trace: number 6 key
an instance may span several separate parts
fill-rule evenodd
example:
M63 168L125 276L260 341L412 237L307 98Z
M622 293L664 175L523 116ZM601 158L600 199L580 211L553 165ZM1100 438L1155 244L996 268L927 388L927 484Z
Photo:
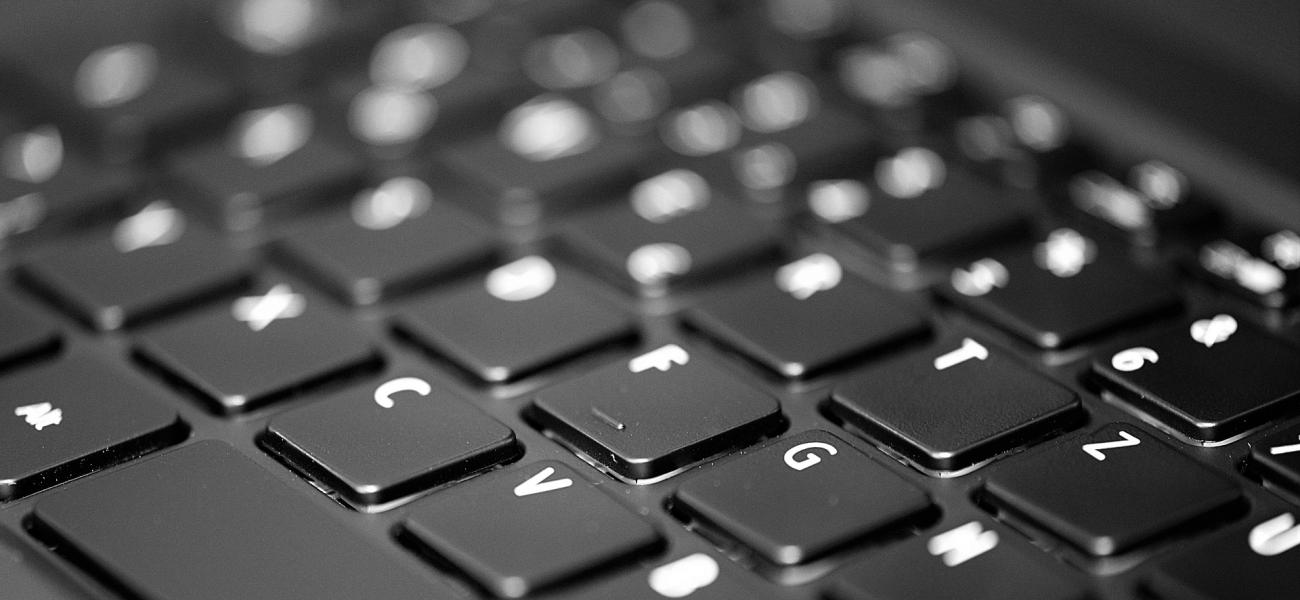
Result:
M1167 427L1196 443L1215 445L1228 442L1255 427L1281 415L1300 412L1300 349L1232 315L1218 314L1190 320L1166 330L1099 353L1094 360L1093 369L1103 385L1136 409L1156 418Z

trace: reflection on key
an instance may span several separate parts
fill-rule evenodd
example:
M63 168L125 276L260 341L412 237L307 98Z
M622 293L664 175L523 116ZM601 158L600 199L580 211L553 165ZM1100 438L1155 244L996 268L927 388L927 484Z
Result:
M419 23L400 28L385 35L376 45L371 57L369 71L371 81L377 85L407 89L432 89L450 81L462 73L469 62L470 49L468 43L460 33L448 26L437 23Z
M62 138L57 128L47 124L9 136L0 148L0 172L7 178L32 184L44 183L54 176L63 165L63 147Z
M332 7L327 0L237 0L229 4L219 24L227 35L249 49L266 55L285 55L300 49L319 33Z
M178 240L185 230L185 216L165 200L157 200L146 206L137 213L120 221L113 231L112 238L114 246L120 253L130 253L144 248L168 245Z
M523 70L534 82L546 89L561 90L590 86L609 78L617 70L619 62L619 50L605 34L593 29L582 29L576 31L544 37L533 42L525 52Z
M711 155L734 147L739 140L742 132L740 117L729 105L718 101L708 101L670 114L661 122L660 133L663 142L680 154L694 157Z
M764 76L744 86L740 93L740 108L746 127L760 133L774 133L799 125L815 115L818 111L819 98L811 81L801 74L789 71L784 71Z
M416 179L408 177L397 177L387 181L376 188L357 195L351 205L351 214L354 222L363 228L376 231L390 229L427 212L431 206L433 193L427 185Z
M374 86L365 89L355 96L349 108L348 116L350 129L356 137L373 146L391 147L415 142L435 124L440 108L435 98L421 92L399 87Z
M659 60L667 60L683 55L695 45L696 31L691 16L677 4L661 0L644 0L629 7L620 17L620 33L629 50L644 57Z
M503 121L499 133L502 143L520 156L536 162L554 160L583 153L595 147L600 142L600 137L587 111L571 101L557 96L540 96L509 112Z
M77 71L74 88L81 103L88 108L105 108L119 105L139 97L153 83L157 74L159 58L156 51L152 46L138 42L115 45L96 50L84 59Z
M240 116L232 127L230 146L231 153L246 160L254 167L266 167L278 162L301 148L311 136L313 127L313 116L307 108L298 104L285 104L277 106L249 111Z

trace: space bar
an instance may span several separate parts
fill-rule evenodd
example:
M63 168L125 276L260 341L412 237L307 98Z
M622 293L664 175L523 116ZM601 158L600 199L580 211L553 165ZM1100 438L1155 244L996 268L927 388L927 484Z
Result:
M108 585L151 600L183 600L366 598L404 599L459 598L431 572L413 564L395 548L387 549L364 539L222 442L201 442L118 471L72 485L41 500L35 507L34 533L68 549L67 555L107 581Z

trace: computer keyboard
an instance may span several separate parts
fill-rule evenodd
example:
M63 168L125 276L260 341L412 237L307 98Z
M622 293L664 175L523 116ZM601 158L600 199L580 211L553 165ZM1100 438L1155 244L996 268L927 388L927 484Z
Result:
M916 600L1292 599L1300 594L1300 238L1287 222L1242 212L1158 154L1131 159L1079 129L1053 97L1000 94L940 38L871 20L869 1L344 0L45 0L0 2L0 356L0 598L169 600L413 598Z

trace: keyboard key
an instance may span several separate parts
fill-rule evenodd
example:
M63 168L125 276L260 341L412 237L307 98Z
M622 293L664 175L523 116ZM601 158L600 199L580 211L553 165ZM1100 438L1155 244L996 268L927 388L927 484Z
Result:
M463 25L450 25L434 21L409 24L386 33L371 49L369 68L365 74L358 73L331 85L336 96L349 98L349 126L356 137L389 155L411 150L419 138L430 132L429 138L460 135L491 126L512 108L527 100L537 90L521 77L505 76L482 65L463 33ZM400 118L393 108L406 106L405 118ZM406 123L410 127L394 128L397 123Z
M0 247L10 240L35 232L53 233L89 221L102 214L114 212L118 206L136 187L135 176L125 169L94 164L78 156L71 150L64 147L63 136L57 128L48 124L26 128L8 124L0 114L0 188Z
M1121 248L1101 245L1071 229L1062 228L1052 232L1042 241L1032 246L1025 245L1009 248L952 271L949 283L941 288L943 295L952 302L1044 349L1061 348L1116 327L1174 309L1179 303L1173 284L1157 274L1143 271L1128 262Z
M645 158L643 149L630 138L611 136L602 131L594 116L571 100L549 94L537 97L511 110L503 120L496 135L485 135L456 144L439 154L440 159L467 179L484 187L498 205L497 213L504 223L526 224L553 210L573 207L625 189L635 182L636 169Z
M73 355L55 362L8 375L0 380L0 437L5 441L5 451L0 454L0 501L13 500L176 442L183 438L186 430L166 395L132 373L80 355Z
M927 350L888 360L839 385L832 394L830 410L849 425L902 455L917 468L933 474L958 474L1073 425L1081 418L1079 398L1071 390L1021 365L999 351L967 337L959 342L947 341Z
M268 425L264 442L272 451L335 490L354 505L373 505L387 502L453 480L511 458L520 452L511 430L445 390L431 386L429 376L403 375L372 384L358 386L307 406L275 416Z
M135 160L169 142L192 135L225 114L237 99L235 86L187 62L176 46L159 44L169 34L184 38L188 33L174 31L193 16L184 4L153 0L118 0L89 6L66 2L43 3L9 15L0 37L11 43L0 46L0 52L22 77L12 89L21 91L23 101L56 118L61 127L86 135L102 158L113 163ZM66 15L74 11L79 17L70 23Z
M691 310L689 319L693 325L768 368L787 377L801 377L818 372L870 351L923 335L929 328L922 316L904 307L888 293L843 270L839 263L828 255L819 253L810 255L769 272L748 278L709 295Z
M633 333L630 317L588 291L580 275L567 269L559 268L540 256L529 256L496 268L484 278L475 278L410 303L402 311L398 326L404 334L421 346L449 358L472 375L489 382L503 382L516 379L558 362L605 345L621 341Z
M290 489L259 467L220 442L204 441L78 484L42 499L35 507L33 527L44 541L68 547L121 589L129 589L143 597L224 600L232 598L275 598L285 600L312 600L329 597L362 598L381 590L386 599L461 598L445 583L393 549L380 547L356 534L355 530Z
M51 321L32 310L7 290L0 289L0 366L8 365L56 349L60 341L59 331Z
M1151 578L1149 587L1158 599L1194 598L1201 600L1286 600L1300 593L1300 532L1296 528L1296 511L1292 508L1266 512L1267 518L1258 519L1215 536L1211 541L1190 547L1160 564Z
M117 223L110 232L61 245L33 258L21 267L24 280L93 328L106 331L136 324L143 320L180 309L199 301L241 287L249 278L247 259L229 249L219 237L189 221L186 216L166 201L158 200Z
M790 91L803 76L781 71L761 78L741 90L742 117L751 130L727 156L731 172L756 201L770 200L792 183L823 178L856 166L876 141L875 133L867 122L846 112L827 107L817 107L816 92L808 92L807 106L802 106L799 93ZM802 119L795 121L794 116L800 111L808 111ZM796 114L786 114L792 105Z
M648 553L662 543L654 528L573 470L559 462L542 461L488 474L435 494L416 505L402 527L417 542L466 573L498 597L517 598Z
M895 527L925 510L930 504L925 493L862 454L845 442L822 431L813 431L777 442L691 477L677 489L674 506L705 526L715 528L741 541L766 560L779 565L792 565L806 562L884 529Z
M196 392L217 411L228 414L250 410L300 389L353 369L371 366L378 360L375 350L350 324L332 313L324 303L309 299L285 283L278 283L252 295L236 298L230 305L208 310L182 320L161 325L144 331L138 355L149 365L163 371L167 377Z
M1008 199L1008 192L989 185L962 169L947 170L936 154L921 148L909 148L879 161L874 176L816 181L810 184L807 195L810 208L819 219L832 225L833 229L885 259L899 269L914 269L921 261L952 256L1027 231L1027 213ZM907 172L925 178L940 178L927 185L904 185Z
M372 304L485 261L494 250L491 231L481 222L450 204L447 199L459 191L444 185L431 185L412 177L394 177L357 195L346 212L341 211L302 227L287 236L281 245L291 258L305 267L337 295L356 305Z
M691 170L673 169L641 182L632 189L628 202L608 204L575 218L565 230L567 241L579 252L591 257L600 269L615 278L651 293L661 292L664 287L683 280L696 280L738 267L744 263L774 252L778 231L771 225L746 212L726 198L717 196L706 180Z
M253 229L271 219L295 212L310 204L318 203L358 185L362 176L363 165L358 157L331 142L318 132L313 112L303 105L290 103L250 110L240 115L231 127L228 138L210 142L172 155L168 161L168 171L193 192L198 201L196 205L209 214L224 228L237 231Z
M1300 495L1300 425L1294 425L1279 430L1251 444L1251 465L1255 471L1263 475L1266 480L1294 494Z
M1258 227L1246 227L1228 237L1215 239L1200 245L1196 252L1194 271L1215 284L1265 307L1282 308L1293 305L1300 297L1300 236L1292 230L1269 230Z
M760 598L765 597L745 583L746 575L734 569L727 569L728 561L702 552L697 552L658 561L655 565L602 580L589 585L576 586L539 597L545 600L661 600L665 598L688 598L692 600L733 600L741 598Z
M776 400L673 343L541 391L533 401L532 411L537 422L565 443L619 475L634 480L650 480L665 477L686 466L728 450L749 445L781 427L782 419Z
M738 57L707 49L696 48L672 57L649 59L642 57L631 57L623 70L596 86L591 92L592 102L602 117L611 122L621 131L637 133L648 131L668 109L721 97L751 74L755 68Z
M965 600L998 600L1008 598L1033 598L1039 600L1083 600L1088 594L1071 574L1044 556L1036 558L1037 551L1017 542L1012 534L981 521L975 520L893 546L838 571L832 596L836 600L906 600L918 598L961 598Z
M1250 323L1227 314L1215 314L1187 320L1166 330L1133 339L1122 346L1115 346L1098 353L1091 366L1105 386L1137 409L1159 419L1164 425L1194 440L1213 442L1226 441L1270 420L1300 411L1300 372L1295 367L1300 361L1300 349L1259 329Z
M1208 202L1192 193L1186 176L1179 171L1159 161L1147 161L1133 167L1130 171L1127 185L1099 170L1084 171L1070 178L1067 188L1070 203L1081 212L1091 215L1125 233L1136 243L1148 245L1169 241L1206 224L1216 214Z
M1242 494L1236 485L1221 475L1185 457L1135 427L1112 423L1081 438L1072 438L1042 452L1008 463L989 477L986 489L991 501L1009 512L1009 518L1023 518L1056 534L1094 556L1109 556L1119 554L1182 528L1195 527L1198 519L1229 510Z

